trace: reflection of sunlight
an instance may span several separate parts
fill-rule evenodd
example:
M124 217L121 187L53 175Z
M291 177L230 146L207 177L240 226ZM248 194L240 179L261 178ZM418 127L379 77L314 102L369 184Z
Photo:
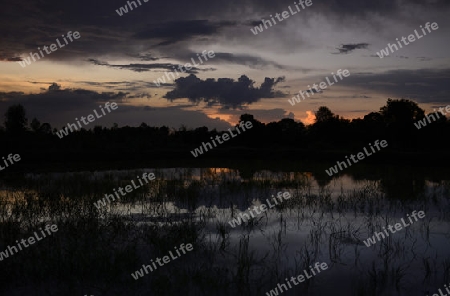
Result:
M37 200L39 195L39 192L35 190L17 191L11 189L8 189L4 190L0 190L0 201L3 201L7 203L13 203L19 201L24 201L28 200L24 197L27 196L28 199Z
M227 168L208 168L212 171L210 172L216 174L220 173L218 174L223 173L230 173L231 171L231 169Z

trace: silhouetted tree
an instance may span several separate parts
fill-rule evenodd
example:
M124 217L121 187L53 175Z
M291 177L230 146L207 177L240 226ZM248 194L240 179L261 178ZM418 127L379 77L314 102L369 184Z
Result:
M423 119L425 115L424 110L419 107L417 103L406 99L394 100L388 98L386 105L380 108L380 113L386 123L390 124L394 123L403 124L410 124L416 120Z
M321 106L315 114L315 122L320 123L322 123L330 121L335 118L335 116L328 107L324 106Z
M418 143L419 142L417 130L414 126L413 123L418 120L424 118L424 110L419 107L415 102L406 99L394 100L388 98L386 105L380 108L380 112L386 124L386 132L387 140L392 143L395 147L410 150L414 150Z
M26 117L26 113L25 108L20 104L16 104L18 105L13 105L9 107L5 114L5 125L7 132L14 133L14 134L21 133L27 130L26 129L26 128L28 121Z
M236 143L244 143L250 146L258 146L265 141L265 137L264 133L265 129L265 124L262 123L254 118L254 116L250 114L241 114L239 122L243 121L244 123L248 121L252 122L252 127L251 129L246 131L245 133L245 137L240 137L236 139L235 140ZM239 126L237 123L236 127Z
M31 121L30 126L32 130L32 131L37 132L40 130L41 124L36 118L33 118L32 123Z
M48 123L43 123L40 127L39 131L45 134L51 134L52 132L52 128L50 124Z

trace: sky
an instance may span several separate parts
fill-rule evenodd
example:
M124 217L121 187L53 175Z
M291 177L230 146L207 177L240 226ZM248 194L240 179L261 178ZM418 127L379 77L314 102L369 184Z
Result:
M237 123L241 114L248 113L264 123L289 118L309 124L314 122L314 112L321 106L328 106L334 113L349 119L361 117L382 107L388 98L415 100L428 114L433 108L450 105L450 59L447 47L450 43L450 0L373 1L347 0L311 0L309 6L292 1L254 0L209 1L203 0L180 1L136 0L136 7L122 0L71 1L59 0L25 0L3 3L0 15L2 33L0 41L0 114L4 114L9 106L20 103L25 106L29 121L35 117L58 128L74 122L76 118L92 114L107 102L116 102L120 107L85 127L120 125L137 126L144 122L151 126L187 127L192 128L203 126L223 130ZM292 106L288 100L313 84L326 81L326 77L336 83L319 92L309 92L310 96ZM376 53L400 39L414 33L415 29L421 37L400 47L381 59ZM179 65L192 64L192 58L198 64L171 79L164 73L173 71ZM271 25L254 35L255 26L260 26L262 19L268 20L274 18ZM340 69L350 71L349 76L335 82L332 76ZM421 28L428 22L437 24L438 28L424 34ZM44 53L34 62L29 53L39 53L39 49ZM42 47L57 43L57 38L61 45L44 51ZM154 81L165 76L167 81L158 87ZM67 37L69 31L79 33L79 39ZM202 53L212 52L214 57L199 59ZM284 12L287 17L275 16Z

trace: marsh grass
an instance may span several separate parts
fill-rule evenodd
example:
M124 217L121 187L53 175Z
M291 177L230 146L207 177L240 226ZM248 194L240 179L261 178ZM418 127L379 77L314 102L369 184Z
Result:
M379 181L366 181L356 189L346 190L342 184L337 192L331 185L317 186L309 173L293 173L262 171L255 172L251 178L242 178L237 170L215 169L154 169L157 179L99 210L92 204L115 188L126 186L144 171L138 170L117 172L48 174L17 176L16 185L0 191L0 251L46 224L58 224L57 233L0 262L0 276L8 285L0 285L0 293L7 295L210 295L261 295L318 261L327 262L330 267L319 279L312 279L294 288L285 294L310 293L317 296L336 289L331 280L345 273L352 277L342 295L405 295L406 291L413 291L410 295L415 295L413 286L425 283L430 288L448 280L450 271L450 254L437 247L436 240L443 222L448 228L449 216L450 183L446 181L432 183L428 193L417 194L416 198L407 201L388 198ZM361 241L412 211L422 209L428 213L426 219L367 248ZM256 201L263 202L280 191L290 191L292 198L235 228L226 223L240 211L244 211ZM164 256L182 243L193 243L194 250L138 280L132 279L131 274L155 258ZM420 274L422 283L416 280ZM450 237L445 235L448 244Z

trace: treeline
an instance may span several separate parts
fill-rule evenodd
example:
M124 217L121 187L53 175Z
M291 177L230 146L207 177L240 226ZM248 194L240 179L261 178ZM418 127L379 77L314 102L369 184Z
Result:
M220 159L259 157L263 159L281 157L293 159L316 157L322 159L336 159L335 153L342 154L357 151L377 139L389 141L388 154L434 156L447 155L450 123L444 115L434 120L427 119L424 111L415 102L403 99L399 100L389 100L378 112L371 112L362 118L350 120L334 114L329 108L322 106L315 112L316 118L313 124L306 126L302 123L287 118L266 124L262 123L249 114L241 114L240 121L252 121L253 128L195 159L190 152L204 141L223 133L203 126L193 129L179 128L178 130L166 127L151 127L144 123L137 127L118 127L116 123L112 128L97 126L89 130L82 129L71 133L61 139L55 134L58 130L47 123L42 124L35 118L29 125L24 107L20 105L11 106L6 113L4 125L0 130L1 155L8 153L20 153L25 164L42 163L72 162L97 163L115 161L141 161L147 163L151 160L188 160L193 162L203 158L222 158ZM420 119L427 124L419 129L415 125Z

